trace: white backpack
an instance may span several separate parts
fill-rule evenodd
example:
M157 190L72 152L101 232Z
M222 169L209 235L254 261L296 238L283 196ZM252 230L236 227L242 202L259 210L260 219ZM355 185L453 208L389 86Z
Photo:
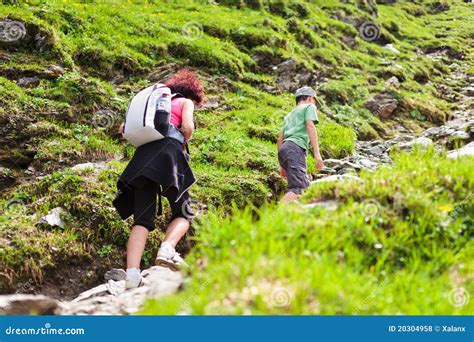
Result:
M129 141L133 146L137 147L153 141L162 139L168 136L170 126L171 100L173 96L170 89L165 84L155 84L139 92L131 101L127 110L124 129L123 137Z

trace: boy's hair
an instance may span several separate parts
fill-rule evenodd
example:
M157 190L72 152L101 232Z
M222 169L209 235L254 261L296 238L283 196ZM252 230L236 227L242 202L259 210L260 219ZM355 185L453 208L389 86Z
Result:
M302 101L304 101L311 97L312 96L301 95L303 96L300 96L296 97L296 105L297 105Z

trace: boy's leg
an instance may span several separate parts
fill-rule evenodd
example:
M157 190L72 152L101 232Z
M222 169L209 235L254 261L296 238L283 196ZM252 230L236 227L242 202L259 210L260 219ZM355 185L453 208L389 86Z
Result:
M278 158L280 166L280 175L284 178L288 180L288 171L287 173L288 163L287 150L286 145L285 147L286 142L283 142L278 151ZM289 202L295 199L290 199L292 198L292 194L295 195L291 192L286 192L285 195L281 201L282 202Z
M291 202L297 200L299 195L309 186L309 182L306 171L306 151L291 141L287 141L282 145L281 157L279 152L279 158L285 160L281 160L281 164L286 166L286 170L288 175L288 189L281 202Z
M287 191L281 200L281 203L287 203L295 201L298 199L298 195L295 193L291 191Z

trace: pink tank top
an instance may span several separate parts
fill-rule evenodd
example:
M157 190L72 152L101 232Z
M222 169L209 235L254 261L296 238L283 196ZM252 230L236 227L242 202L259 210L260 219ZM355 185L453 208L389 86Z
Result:
M171 108L170 123L178 127L182 125L182 112L185 98L181 97L173 99L172 98L171 104Z

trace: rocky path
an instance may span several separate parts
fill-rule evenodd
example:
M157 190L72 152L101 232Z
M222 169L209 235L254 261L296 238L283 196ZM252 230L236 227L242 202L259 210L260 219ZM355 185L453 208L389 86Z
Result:
M15 314L19 315L32 314L65 315L127 315L135 313L140 310L146 299L153 298L159 298L163 296L175 293L181 287L183 280L182 274L163 267L155 266L143 271L144 285L135 289L129 290L125 290L125 280L108 280L104 283L80 294L77 298L69 302L63 302L41 295L19 294L0 296L0 314Z
M420 136L407 132L402 133L397 137L389 140L357 141L355 151L352 155L342 159L329 159L325 161L326 166L317 176L316 182L335 181L347 179L357 179L357 172L363 169L374 170L381 164L388 164L392 162L388 152L395 147L404 150L411 150L415 145L428 146L433 145L437 148L445 148L452 149L456 141L465 144L461 149L449 151L448 156L453 158L463 154L474 154L474 89L473 85L474 77L466 75L467 66L455 65L450 76L453 79L465 79L467 85L461 89L457 109L444 125L427 129ZM88 315L120 315L137 313L147 298L157 298L177 292L183 284L183 278L182 274L163 267L154 266L141 272L145 280L145 285L133 290L125 290L125 280L117 280L109 279L100 285L80 294L77 298L69 302L63 302L40 295L19 294L0 296L0 314L31 314ZM77 167L87 167L92 165L82 164ZM440 56L434 55L429 57L435 59Z
M387 140L357 141L355 152L350 156L340 159L327 159L325 163L326 167L318 174L315 182L322 181L351 178L343 175L354 175L359 171L363 169L375 170L381 164L388 164L392 162L389 153L391 149L410 150L416 145L425 147L434 145L437 149L445 148L449 150L448 157L455 157L466 154L474 155L474 85L474 77L466 75L467 65L453 64L453 70L448 79L464 80L467 85L459 89L460 97L457 103L457 108L443 125L427 129L418 136L409 132L404 132L392 139ZM465 145L458 150L454 149L456 144ZM442 57L438 55L428 56L434 59Z

